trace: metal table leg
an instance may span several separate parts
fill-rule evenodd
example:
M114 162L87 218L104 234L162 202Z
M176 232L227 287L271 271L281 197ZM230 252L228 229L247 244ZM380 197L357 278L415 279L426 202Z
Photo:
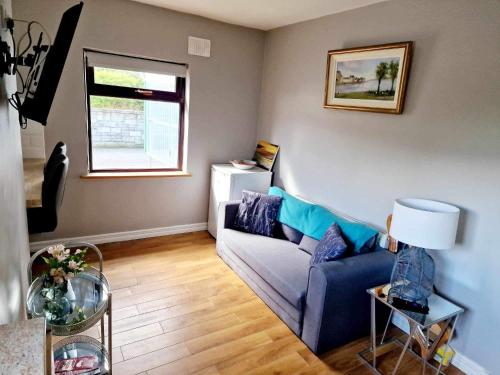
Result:
M392 318L394 310L392 309L391 309L386 325L384 330L383 335L380 341L380 345L382 345L384 341L388 328L392 320Z
M112 294L110 291L108 298L108 309L107 313L108 317L108 345L109 359L110 363L109 364L110 368L109 373L111 375L112 373L112 321Z
M445 349L438 368L436 374L439 375L441 371L442 366L447 352L449 348L449 345L453 337L456 325L459 315L456 315L454 319L453 325L451 330L450 335L446 343Z
M391 375L395 375L408 348L410 343L412 340L416 330L417 326L416 324L410 321L408 321L410 326L410 332L401 354L399 357L395 367Z
M372 294L371 299L371 332L372 354L372 365L375 370L376 368L376 345L377 347L376 340L376 299Z
M428 361L428 356L426 355L424 356L423 356L422 375L425 375L427 367ZM429 335L430 327L426 329L425 336L425 344L427 348L429 345Z
M100 330L101 342L104 347L105 344L105 329L104 320L104 316L102 316L100 320Z
M427 370L427 363L428 361L427 356L428 358L427 354L424 355L423 356L421 352L422 362L422 375L425 375L425 373ZM428 327L425 331L425 347L426 349L429 348L429 335L430 327ZM423 330L422 333L423 335Z

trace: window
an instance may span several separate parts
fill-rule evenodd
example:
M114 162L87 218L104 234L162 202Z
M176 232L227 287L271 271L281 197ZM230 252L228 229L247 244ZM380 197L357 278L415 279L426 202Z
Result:
M91 51L86 50L84 54L86 69L86 80L88 120L89 172L138 172L181 171L183 166L185 99L187 65L177 64Z

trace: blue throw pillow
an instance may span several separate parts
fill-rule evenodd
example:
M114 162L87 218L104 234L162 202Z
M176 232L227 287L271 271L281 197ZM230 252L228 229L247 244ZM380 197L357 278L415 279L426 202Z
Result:
M359 254L365 243L377 235L377 231L364 224L350 221L336 215L320 205L309 203L295 197L287 193L283 190L277 187L271 187L268 194L282 197L283 199L278 215L278 221L288 225L308 236L320 241L333 222L338 224L344 235L346 240L355 254Z
M279 209L282 199L281 197L273 196L247 191L243 191L242 196L242 201L239 206L238 211L233 226L236 229L249 233L272 237Z
M330 261L341 258L345 254L347 250L347 245L342 237L341 231L338 225L335 223L329 227L323 237L319 242L310 260L310 265L312 265L324 262Z

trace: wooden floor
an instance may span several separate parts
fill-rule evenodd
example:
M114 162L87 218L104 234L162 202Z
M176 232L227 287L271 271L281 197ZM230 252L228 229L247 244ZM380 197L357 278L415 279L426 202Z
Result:
M110 281L113 293L113 370L115 375L140 374L156 375L161 374L336 374L364 375L372 373L358 361L356 354L370 344L366 337L317 358L287 327L216 254L214 240L205 232L188 234L101 245L105 260L104 271ZM420 374L420 365L407 354L400 374ZM384 359L384 367L388 368L395 363L399 350ZM455 369L450 369L449 374L462 374ZM98 336L97 328L89 333Z

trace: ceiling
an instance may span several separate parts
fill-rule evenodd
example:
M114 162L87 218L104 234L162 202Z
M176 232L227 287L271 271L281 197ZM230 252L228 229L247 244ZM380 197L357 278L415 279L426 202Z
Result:
M233 24L265 30L271 29L344 11L387 0L180 0L132 0L139 2L193 14Z

